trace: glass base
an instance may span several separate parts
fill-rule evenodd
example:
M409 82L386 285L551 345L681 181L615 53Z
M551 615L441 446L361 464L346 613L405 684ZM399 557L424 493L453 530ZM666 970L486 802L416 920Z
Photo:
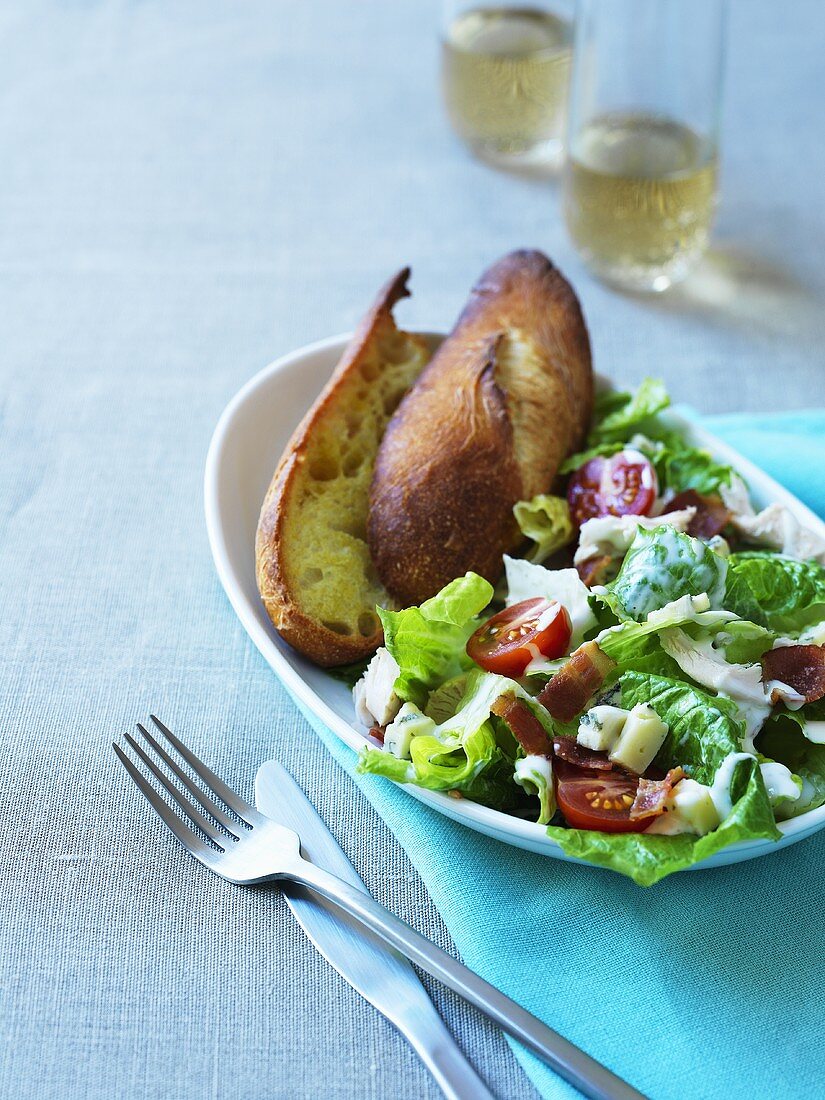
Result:
M660 293L681 282L691 273L700 261L706 250L705 246L682 254L663 264L652 265L627 261L607 261L592 254L582 253L582 258L589 271L602 281L618 289L643 293Z
M564 151L564 143L560 138L547 140L528 147L511 148L471 142L466 143L471 153L479 159L495 167L517 167L551 166L560 167L563 161Z

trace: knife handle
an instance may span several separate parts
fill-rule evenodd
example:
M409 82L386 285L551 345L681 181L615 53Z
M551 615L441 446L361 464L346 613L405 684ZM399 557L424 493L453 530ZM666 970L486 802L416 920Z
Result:
M461 963L453 958L365 893L352 887L327 871L300 858L284 875L329 899L403 954L411 961L473 1005L503 1030L528 1048L564 1079L591 1100L647 1100L642 1094Z
M415 1025L407 1029L401 1025L400 1029L436 1082L447 1100L496 1100L492 1094L467 1060L438 1016L434 1015L432 1021L423 1022L420 1016L416 1016Z

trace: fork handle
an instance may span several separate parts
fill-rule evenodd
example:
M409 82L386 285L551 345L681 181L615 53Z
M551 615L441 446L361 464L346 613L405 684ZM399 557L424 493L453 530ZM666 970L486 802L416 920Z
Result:
M528 1048L564 1079L592 1100L647 1100L642 1094L461 963L454 959L367 894L354 888L331 873L301 858L286 876L325 897L356 919L426 972L441 982L479 1010L508 1034Z

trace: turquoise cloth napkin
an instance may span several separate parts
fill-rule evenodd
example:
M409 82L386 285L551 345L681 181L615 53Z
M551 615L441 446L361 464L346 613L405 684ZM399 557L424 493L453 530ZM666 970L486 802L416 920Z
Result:
M825 837L819 835L768 857L722 869L677 874L646 890L610 871L563 863L506 846L441 817L383 779L357 776L358 784L407 850L468 965L655 1100L813 1096L822 1091L822 962L825 952L821 883L825 869ZM779 416L706 418L704 424L779 480L821 515L825 515L825 410ZM567 1098L579 1095L515 1043L517 1056L544 1098ZM356 756L307 713L307 718L348 773L354 775Z

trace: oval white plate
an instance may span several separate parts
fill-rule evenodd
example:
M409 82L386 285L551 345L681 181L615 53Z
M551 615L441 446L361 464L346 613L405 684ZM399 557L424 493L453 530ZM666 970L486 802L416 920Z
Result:
M275 632L259 598L255 581L254 540L260 507L277 461L290 435L327 380L346 345L348 336L335 336L282 357L256 375L230 401L216 426L206 461L204 494L208 535L217 571L229 600L253 642L292 695L356 752L365 742L365 736L354 727L351 695L347 687L291 650ZM404 791L454 820L501 841L554 858L582 862L566 855L547 835L543 827L468 801L406 785ZM693 440L723 461L737 467L748 481L757 504L778 500L794 512L801 522L825 535L825 524L790 493L724 443L673 413L671 417ZM802 839L825 825L825 806L779 825L783 837L777 842L759 840L731 845L700 865L704 867L721 866L762 855ZM435 347L443 335L425 333Z

